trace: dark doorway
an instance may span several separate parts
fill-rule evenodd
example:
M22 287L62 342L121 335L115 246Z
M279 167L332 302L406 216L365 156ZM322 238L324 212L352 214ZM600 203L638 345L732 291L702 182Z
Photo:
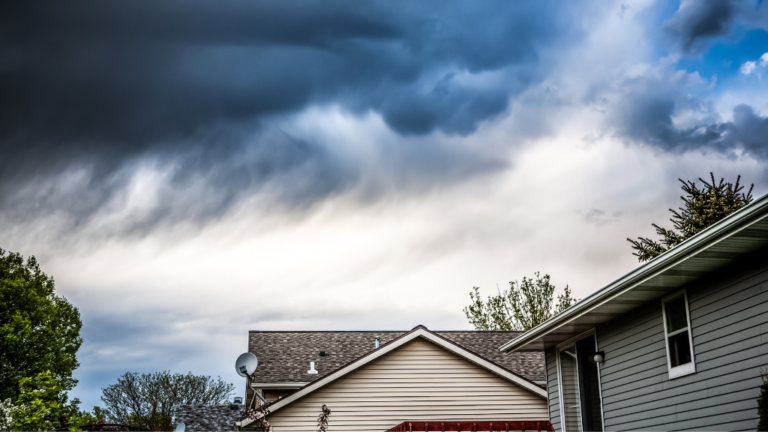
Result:
M578 361L578 372L582 420L582 427L584 431L603 431L598 366L593 357L597 351L594 334L587 337L576 342L576 349Z

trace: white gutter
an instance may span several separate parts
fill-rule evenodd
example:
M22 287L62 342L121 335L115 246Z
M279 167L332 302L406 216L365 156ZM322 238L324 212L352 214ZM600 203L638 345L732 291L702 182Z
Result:
M309 382L283 382L281 383L250 383L250 387L254 389L297 389L306 386Z
M572 307L500 347L500 351L513 351L546 334L560 326L589 312L651 278L698 253L703 246L709 246L722 240L733 234L729 230L768 207L768 193L751 204L746 206L713 225L649 262L631 271L607 286L588 296ZM739 227L738 231L745 229L750 225Z

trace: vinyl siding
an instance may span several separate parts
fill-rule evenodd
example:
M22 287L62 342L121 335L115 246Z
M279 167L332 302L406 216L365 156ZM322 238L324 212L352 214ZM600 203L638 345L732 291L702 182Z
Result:
M548 404L549 418L551 423L556 431L561 431L560 400L556 358L556 351L553 349L545 352L547 380Z
M760 386L759 369L768 365L768 264L742 263L724 270L713 279L687 287L696 367L696 373L670 380L668 374L662 315L661 299L650 303L621 319L598 328L598 345L607 357L601 369L605 430L755 430L757 423L756 401Z
M331 409L330 429L334 431L384 431L407 420L443 420L447 421L486 420L548 420L545 399L487 371L423 339L417 339L388 354L276 411L268 416L273 432L315 430L317 418L323 403Z

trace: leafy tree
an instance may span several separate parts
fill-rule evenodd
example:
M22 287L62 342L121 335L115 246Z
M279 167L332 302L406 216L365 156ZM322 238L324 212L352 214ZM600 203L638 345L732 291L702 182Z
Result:
M62 406L58 399L63 388L55 375L51 371L46 371L35 376L22 378L19 383L20 394L15 404L15 408L11 413L11 429L16 430L28 431L49 430L58 425Z
M6 398L6 399L0 402L0 431L6 431L11 429L12 420L13 420L12 414L17 408L12 402L10 398Z
M82 326L79 311L64 298L54 295L54 280L41 271L35 257L30 257L25 261L19 253L9 253L0 248L0 342L0 400L10 399L15 402L21 394L21 379L35 377L47 371L54 375L61 388L59 392L59 403L63 406L67 398L65 391L71 390L77 382L72 376L72 372L79 366L76 354L82 343L80 332Z
M173 429L172 420L174 406L179 405L208 404L218 404L226 402L234 389L234 384L224 382L219 378L215 380L208 376L195 376L191 372L186 375L180 374L171 374L169 370L147 374L143 374L128 372L118 378L118 382L102 389L103 394L101 398L104 403L109 420L118 423L164 431Z
M740 183L740 176L738 176L735 183L726 183L722 177L718 184L711 172L711 184L699 178L704 185L700 190L694 182L679 180L686 195L681 197L684 203L683 207L679 208L680 212L670 209L673 215L670 220L675 228L669 230L652 223L661 238L658 242L649 238L641 237L637 240L627 239L635 251L633 255L637 256L640 262L646 262L651 260L750 203L754 200L751 194L754 185L751 185L747 193L742 193L743 187Z
M94 406L93 413L83 410L84 411L76 410L69 414L67 425L70 431L80 431L82 426L101 424L105 424L107 418L107 414L104 410L97 406Z
M483 301L478 287L474 287L470 295L472 302L468 307L464 308L465 315L476 330L529 330L574 305L578 301L570 297L571 292L568 286L563 289L564 293L558 297L557 304L554 304L554 296L555 286L551 284L549 275L540 276L540 272L535 272L535 278L523 277L522 284L515 281L509 282L510 290L499 291L497 295L488 297L487 302Z

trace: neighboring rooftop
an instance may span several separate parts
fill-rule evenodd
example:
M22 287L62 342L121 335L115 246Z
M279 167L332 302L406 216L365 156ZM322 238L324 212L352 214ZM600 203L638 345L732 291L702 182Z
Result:
M407 331L250 331L249 336L249 351L257 356L259 363L253 382L264 383L308 383L323 377L358 358L375 350L375 340L378 336L381 346L409 332ZM500 353L498 347L523 333L515 331L435 331L434 333L460 346L465 349L531 381L545 381L543 352ZM308 374L310 360L314 362L318 374ZM321 350L326 356L320 356Z
M232 405L181 405L174 408L174 420L175 424L183 422L185 425L185 432L222 431L234 431L234 427L235 421L239 420L242 406L237 409L232 409Z

